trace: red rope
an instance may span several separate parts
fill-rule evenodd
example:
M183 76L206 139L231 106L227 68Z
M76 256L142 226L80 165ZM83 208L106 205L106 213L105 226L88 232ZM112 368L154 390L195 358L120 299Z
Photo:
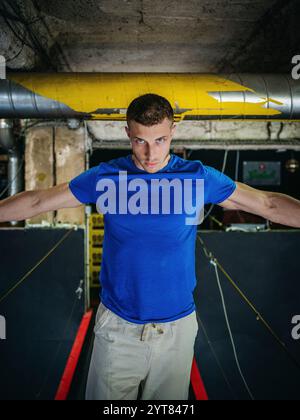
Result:
M203 382L196 362L195 357L194 357L192 365L191 376L191 381L196 400L206 401L208 400L208 396Z
M83 317L80 325L70 354L63 374L54 400L66 400L68 396L72 382L73 378L75 372L85 339L92 316L94 310L89 310Z

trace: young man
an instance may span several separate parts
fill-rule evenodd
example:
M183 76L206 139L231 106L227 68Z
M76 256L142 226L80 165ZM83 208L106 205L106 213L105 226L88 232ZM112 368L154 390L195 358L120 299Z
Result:
M160 204L156 212L137 211L137 203L149 199L149 190L136 201L133 191L141 190L156 178L165 181L193 179L202 179L204 183L204 204L214 203L226 208L246 211L287 226L300 227L300 201L279 193L261 191L232 180L214 168L203 165L201 161L187 161L169 152L175 129L172 107L166 99L154 94L147 94L135 99L128 108L126 132L131 142L132 154L99 165L81 174L70 182L45 190L23 192L0 202L0 221L22 220L47 211L79 206L83 203L97 203L97 208L103 210L113 195L113 204L105 216L105 232L101 273L101 301L96 318L94 347L90 365L86 394L86 399L113 400L136 399L140 387L142 399L188 400L191 366L198 327L193 296L196 283L195 270L195 243L197 226L184 223L183 213L162 214ZM98 199L106 194L105 200ZM124 181L128 188L124 189ZM128 204L129 212L124 204Z

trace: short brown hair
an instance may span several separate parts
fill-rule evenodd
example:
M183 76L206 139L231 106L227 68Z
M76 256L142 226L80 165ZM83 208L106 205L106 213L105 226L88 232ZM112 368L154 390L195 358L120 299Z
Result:
M127 110L127 123L133 120L143 125L147 126L151 126L160 123L166 118L173 122L174 117L174 113L171 105L169 101L165 98L156 94L149 93L138 97L133 100L130 104Z

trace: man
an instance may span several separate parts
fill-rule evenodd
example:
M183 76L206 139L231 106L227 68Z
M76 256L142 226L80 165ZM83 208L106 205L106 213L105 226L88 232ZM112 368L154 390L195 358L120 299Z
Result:
M100 280L101 284L101 301L96 318L94 347L91 360L86 393L86 399L113 400L136 399L140 390L141 399L187 400L195 340L198 330L193 293L196 284L195 271L195 250L196 226L183 223L183 214L168 214L124 211L123 197L115 195L123 209L113 207L113 211L105 213L105 232ZM175 129L172 107L166 99L154 94L147 94L135 99L128 108L126 131L132 145L132 154L103 163L79 175L70 182L45 190L23 192L0 202L0 221L22 220L48 211L79 206L83 203L97 203L97 208L104 209L111 194L106 196L106 200L99 200L111 185L115 193L121 192L121 181L126 173L130 182L138 181L140 186L146 185L155 178L164 179L202 179L204 183L204 204L214 203L228 209L243 210L284 225L300 227L300 201L279 193L261 191L232 180L212 167L203 165L201 161L187 161L169 152ZM137 209L137 200L133 202L133 186L126 191L126 200L131 201L131 209Z

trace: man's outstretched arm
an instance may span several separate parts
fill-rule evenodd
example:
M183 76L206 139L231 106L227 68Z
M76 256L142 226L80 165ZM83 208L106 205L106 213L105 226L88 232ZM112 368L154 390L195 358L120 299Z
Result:
M225 208L235 210L241 210L261 216L270 221L284 225L300 228L300 201L284 194L259 190L242 183L236 182L237 187L231 196L227 200L217 204Z
M0 222L19 221L24 220L49 211L54 211L63 208L73 208L81 206L83 204L77 200L69 189L68 183L64 183L48 189L43 190L25 191L0 201Z

